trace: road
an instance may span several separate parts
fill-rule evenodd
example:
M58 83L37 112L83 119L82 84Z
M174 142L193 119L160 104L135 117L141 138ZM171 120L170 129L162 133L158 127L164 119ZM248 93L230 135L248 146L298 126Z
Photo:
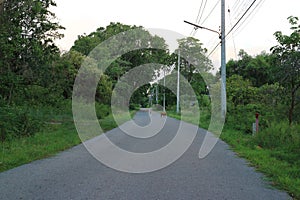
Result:
M236 199L240 200L255 199L273 200L280 199L285 200L290 198L286 193L273 188L268 183L262 174L255 172L255 169L249 166L245 160L238 157L230 150L228 145L222 141L219 141L211 153L205 158L200 160L198 157L199 149L206 133L205 130L199 129L196 138L188 150L175 162L169 166L160 170L149 173L134 174L116 171L102 164L91 155L82 144L58 154L57 156L33 162L2 173L0 175L0 199L4 200L9 199L89 199L113 200L126 199L138 200L142 199L149 200L199 199L203 200L230 199ZM144 139L138 139L127 136L118 128L107 132L106 135L116 144L125 149L136 152L147 152L162 147L172 139L179 125L179 121L168 117L166 121L166 127L158 134L150 138ZM140 125L145 125L150 122L147 112L138 112L134 120Z

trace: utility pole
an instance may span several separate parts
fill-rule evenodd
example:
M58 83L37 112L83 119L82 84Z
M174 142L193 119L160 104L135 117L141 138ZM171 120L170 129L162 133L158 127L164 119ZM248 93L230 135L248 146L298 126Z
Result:
M165 109L165 69L163 69L164 75L164 90L163 103L163 112L167 111Z
M156 104L158 104L158 84L156 84Z
M180 97L180 49L178 49L178 66L177 81L177 103L176 112L179 113L179 109Z
M225 0L221 0L221 33L212 29L195 24L184 20L184 22L193 26L197 28L204 29L218 34L220 39L221 39L221 117L224 118L225 118L226 114L226 106L227 108L226 101L227 101L226 98L226 48L225 39L226 35L225 30Z
M226 92L226 51L225 36L226 38L225 31L225 0L221 0L221 113L222 117L225 118L226 114Z

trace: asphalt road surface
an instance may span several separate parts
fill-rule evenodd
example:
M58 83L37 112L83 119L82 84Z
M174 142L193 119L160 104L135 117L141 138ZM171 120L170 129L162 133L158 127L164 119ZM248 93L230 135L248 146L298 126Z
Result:
M146 200L152 200L198 199L202 200L235 199L241 200L254 199L273 200L280 199L284 200L291 199L286 193L273 188L268 183L262 174L255 172L254 168L250 167L244 159L238 158L225 142L219 141L211 153L205 158L200 160L198 157L199 149L206 134L205 130L199 129L196 138L188 150L175 162L169 166L155 172L134 174L117 171L102 164L91 155L82 144L53 157L33 162L2 173L0 173L0 199L4 200L25 199L86 199L117 200L121 199ZM179 125L179 121L168 117L165 126L160 133L152 137L145 139L134 138L125 134L118 128L106 133L110 140L121 148L138 153L153 151L162 147L172 140ZM147 112L138 112L135 118L136 123L142 126L149 124L149 117ZM156 117L161 117L157 114L152 113Z

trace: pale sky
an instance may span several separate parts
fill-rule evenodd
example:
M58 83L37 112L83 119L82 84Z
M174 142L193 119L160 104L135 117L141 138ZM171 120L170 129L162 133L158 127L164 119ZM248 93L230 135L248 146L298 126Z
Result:
M221 5L218 0L208 0L204 9L206 0L187 0L183 1L161 0L142 1L130 0L111 0L107 1L93 0L77 1L79 0L57 0L57 8L52 9L55 13L59 21L66 29L63 33L66 34L64 38L56 42L61 50L69 50L78 36L84 33L88 34L100 27L105 27L111 22L120 22L124 24L142 26L146 28L158 28L171 30L190 37L193 27L183 22L185 20L195 23L201 3L202 7L199 17L203 16L198 24L214 30L218 31L221 23L220 15L221 11ZM231 58L235 59L236 52L243 49L251 55L256 55L264 51L269 51L270 47L276 45L276 41L273 36L274 32L279 30L286 34L290 33L287 18L292 15L300 17L300 0L287 0L283 1L275 0L257 0L248 14L248 18L238 30L233 31L234 35L229 35L226 42L226 47L227 61ZM228 32L254 0L226 0L226 10L230 8L230 14L226 11L226 32ZM218 42L218 35L215 33L199 29L194 36L202 42L204 47L208 49L208 52L212 51L215 46ZM220 61L220 46L210 57L213 61L214 65L219 65ZM217 4L216 9L212 8ZM250 14L255 7L254 11ZM214 11L209 15L212 10Z

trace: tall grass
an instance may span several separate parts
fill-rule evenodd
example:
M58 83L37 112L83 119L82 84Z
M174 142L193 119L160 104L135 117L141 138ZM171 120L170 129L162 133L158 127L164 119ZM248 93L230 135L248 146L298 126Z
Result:
M26 136L11 137L10 139L2 140L0 144L0 172L40 159L54 155L59 152L81 143L81 141L76 130L73 119L71 108L71 102L65 102L65 104L59 108L47 107L40 107L28 109L27 115L35 115L35 119L37 119L44 124L39 131L32 131L31 135ZM96 110L100 125L104 132L117 127L114 118L110 113L108 106L96 104ZM120 121L124 122L128 120L127 115L119 114L118 116ZM131 117L134 115L135 111L131 111ZM13 127L12 123L10 127L6 126L5 128Z
M255 135L254 139L257 144L264 148L273 149L278 149L285 150L291 152L299 153L300 155L300 125L296 124L289 126L288 122L282 121L281 122L275 123L271 123L269 127L262 130L262 131Z

